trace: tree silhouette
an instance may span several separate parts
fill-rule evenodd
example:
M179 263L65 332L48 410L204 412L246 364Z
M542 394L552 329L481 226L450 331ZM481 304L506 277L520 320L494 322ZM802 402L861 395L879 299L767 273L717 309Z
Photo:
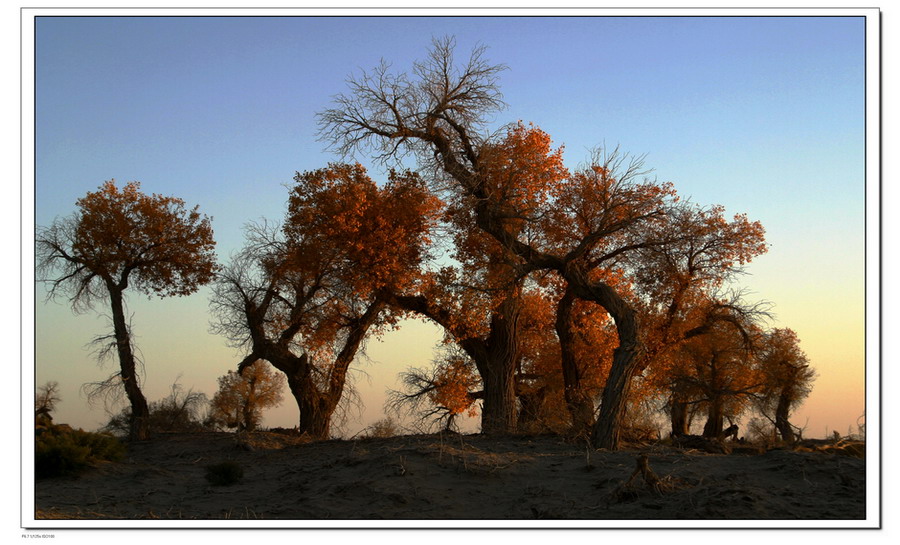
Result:
M188 295L212 280L216 270L213 234L209 218L198 212L198 207L188 210L180 198L141 194L139 183L132 182L119 189L112 180L77 201L79 211L69 217L56 219L49 227L36 229L36 250L38 279L49 284L48 298L67 297L75 313L91 309L101 300L111 306L113 331L112 342L100 350L102 355L116 352L121 367L104 385L116 388L123 386L132 409L130 438L138 440L147 439L149 408L139 385L131 332L125 314L125 294L128 287L145 294L163 297Z
M622 154L615 150L599 150L586 167L567 176L548 176L552 184L533 189L527 180L539 178L542 165L552 164L556 152L538 130L514 126L499 136L483 133L488 119L503 107L497 79L504 66L491 64L484 59L484 48L477 48L463 65L455 65L453 38L436 40L426 59L414 65L412 75L391 73L386 63L349 81L350 93L336 96L335 106L319 114L321 137L346 156L359 151L373 151L378 159L389 162L411 153L418 159L423 170L432 174L434 189L449 190L463 203L477 228L494 240L514 262L519 278L534 272L553 273L562 278L573 297L600 305L611 316L618 337L600 406L600 413L592 431L592 444L599 448L617 448L620 427L633 376L639 368L642 339L638 303L607 279L625 270L627 281L632 282L643 250L676 244L690 234L690 226L680 219L690 208L680 201L671 186L646 179L643 158ZM531 145L517 148L528 153L504 156L503 149L521 135Z
M212 307L217 320L213 328L248 353L238 366L239 372L262 358L284 373L300 412L299 431L317 438L328 438L331 417L341 399L348 370L367 336L392 326L401 315L389 306L387 294L398 291L417 277L438 203L425 190L419 177L411 173L391 172L388 183L379 188L360 165L335 165L297 175L290 196L285 224L281 229L260 224L248 228L248 243L224 269L215 286Z
M817 373L810 365L807 356L799 347L799 339L793 329L773 329L764 336L759 354L761 370L765 383L764 393L758 398L760 411L770 420L774 422L776 428L784 441L790 443L795 440L795 428L789 421L790 412L798 406L810 393Z
M56 406L61 400L58 383L54 381L49 381L35 391L35 420L36 424L52 424L52 419L51 412L55 411Z

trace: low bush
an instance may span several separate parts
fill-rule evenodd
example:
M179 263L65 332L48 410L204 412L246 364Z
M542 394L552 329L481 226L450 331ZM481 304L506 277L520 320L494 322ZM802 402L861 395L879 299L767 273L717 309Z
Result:
M376 422L369 427L366 434L366 437L375 438L388 438L397 436L400 431L399 425L390 417L386 417Z
M35 474L37 478L46 478L77 474L84 469L99 461L119 461L125 456L125 446L111 434L87 432L80 429L74 430L66 426L53 426L36 430L35 447Z
M206 478L209 483L215 486L228 486L236 483L243 478L243 470L240 465L235 462L228 461L210 465L206 467Z

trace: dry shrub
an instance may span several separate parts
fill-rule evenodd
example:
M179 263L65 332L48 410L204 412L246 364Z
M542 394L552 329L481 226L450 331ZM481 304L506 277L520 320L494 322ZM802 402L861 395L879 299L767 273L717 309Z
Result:
M647 493L658 496L671 493L684 488L690 488L692 484L680 478L669 475L659 477L650 467L648 453L642 453L636 460L636 467L628 480L620 484L610 495L610 500L616 502L626 502L633 501Z
M865 442L843 440L832 446L821 447L819 450L822 452L860 458L865 458Z
M125 456L125 446L117 439L110 434L87 432L80 429L76 430L64 425L46 427L37 431L35 441L35 477L42 478L75 475L99 461L119 461Z
M398 436L400 429L398 424L392 417L386 417L376 422L369 427L365 437L374 438L388 438Z

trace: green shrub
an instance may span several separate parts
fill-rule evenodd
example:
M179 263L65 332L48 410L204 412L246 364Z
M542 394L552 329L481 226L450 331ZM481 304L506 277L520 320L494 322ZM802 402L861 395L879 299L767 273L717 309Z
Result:
M45 478L76 474L98 461L120 461L125 455L125 446L116 438L108 434L88 432L79 429L74 430L65 426L55 426L40 430L35 439L35 474L37 478Z
M243 478L243 469L235 462L227 461L216 464L210 465L206 467L206 478L212 485L219 486L228 486L236 483Z

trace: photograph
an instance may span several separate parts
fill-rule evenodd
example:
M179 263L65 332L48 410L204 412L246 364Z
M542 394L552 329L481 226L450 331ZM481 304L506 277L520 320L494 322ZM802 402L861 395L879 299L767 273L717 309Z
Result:
M22 8L22 341L21 534L80 528L881 528L881 337L880 306L880 12L878 8L716 9L488 8L256 9Z

